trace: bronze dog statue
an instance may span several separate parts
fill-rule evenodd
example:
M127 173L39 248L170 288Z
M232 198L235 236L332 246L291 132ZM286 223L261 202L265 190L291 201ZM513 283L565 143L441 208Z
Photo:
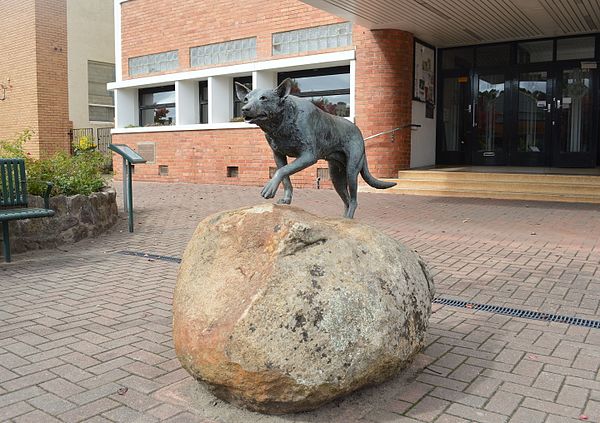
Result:
M359 129L347 119L324 112L308 100L291 95L292 82L288 77L276 89L258 89L250 90L242 84L236 83L236 95L243 102L242 113L245 121L256 124L265 132L266 138L273 152L277 169L272 178L263 188L261 194L266 199L274 197L281 182L284 187L284 197L277 203L290 204L292 200L293 190L289 176L314 164L321 158L329 163L330 176L335 189L345 204L345 217L353 218L357 205L358 173L371 186L378 189L391 188L395 183L378 180L370 174L366 161L364 140ZM294 161L288 164L287 157L296 157Z

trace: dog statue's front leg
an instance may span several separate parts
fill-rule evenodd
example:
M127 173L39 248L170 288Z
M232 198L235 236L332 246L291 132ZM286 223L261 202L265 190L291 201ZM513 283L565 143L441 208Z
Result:
M288 177L308 167L317 162L317 158L311 153L304 153L291 163L284 166L278 169L270 181L266 184L261 193L261 196L266 199L272 198L274 197L281 182L285 177Z
M289 176L285 176L287 177L283 177L282 181L284 188L284 193L283 198L276 202L279 204L291 204L292 200L293 192L293 188ZM280 169L288 164L286 156L280 153L274 152L274 159L278 169Z

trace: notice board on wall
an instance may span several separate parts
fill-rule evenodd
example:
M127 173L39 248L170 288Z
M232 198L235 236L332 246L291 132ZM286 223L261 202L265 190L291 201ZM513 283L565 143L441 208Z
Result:
M414 75L413 98L418 101L425 102L431 104L435 104L435 50L432 46L415 39L414 46Z

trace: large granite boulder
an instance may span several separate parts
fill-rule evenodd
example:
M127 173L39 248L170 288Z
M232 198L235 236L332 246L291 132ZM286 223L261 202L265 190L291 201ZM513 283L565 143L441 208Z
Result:
M174 342L177 355L184 368L199 381L203 382L221 399L264 413L285 413L309 410L364 386L381 382L395 375L422 347L434 292L433 280L419 256L396 240L368 226L346 219L323 219L289 206L262 205L212 215L200 223L183 256L174 296Z

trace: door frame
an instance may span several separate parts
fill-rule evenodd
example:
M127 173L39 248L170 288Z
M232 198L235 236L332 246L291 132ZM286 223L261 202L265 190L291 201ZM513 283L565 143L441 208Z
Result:
M550 166L554 143L553 128L552 122L554 115L554 98L556 79L554 66L545 63L539 64L535 64L521 65L512 67L510 76L511 94L510 105L511 111L509 119L510 132L509 135L509 154L508 163L512 166ZM547 103L545 111L545 122L544 149L541 154L522 152L517 151L518 144L519 106L519 91L520 75L524 73L530 73L532 72L546 72L547 76L547 84L546 91Z
M471 164L470 145L471 147L472 125L468 124L472 121L472 107L473 101L472 97L473 89L473 75L472 71L454 70L456 71L447 71L440 75L440 79L441 83L438 83L437 103L438 105L436 128L436 164L446 165L459 164ZM444 79L449 78L458 78L461 77L468 77L466 85L465 99L464 103L467 109L463 109L464 117L464 139L461 143L462 147L460 151L445 151L443 144L445 140L443 110L444 101L443 84Z
M554 64L554 72L553 111L552 121L556 123L552 125L552 152L551 163L553 167L574 168L586 168L598 166L598 145L600 142L599 123L599 119L593 119L590 131L590 151L583 153L563 153L560 151L561 145L561 129L560 110L558 107L558 101L562 96L560 82L564 71L571 69L581 69L581 61L571 61L567 62ZM592 116L600 116L600 92L599 69L591 70L590 87L592 98Z

